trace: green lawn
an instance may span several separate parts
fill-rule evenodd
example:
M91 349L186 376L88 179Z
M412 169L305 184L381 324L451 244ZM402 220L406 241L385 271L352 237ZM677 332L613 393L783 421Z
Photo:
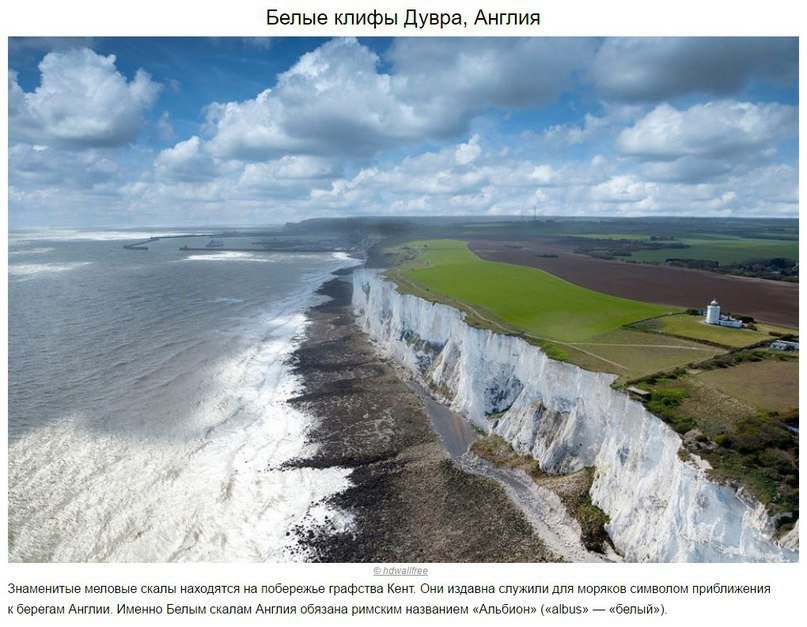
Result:
M766 333L744 329L739 329L705 324L703 316L692 316L683 314L659 318L658 325L655 330L674 335L713 342L721 345L736 348L751 345L767 339L775 339Z
M798 259L798 241L793 241L725 237L723 238L684 238L681 242L690 245L685 249L669 249L645 250L634 252L628 259L640 262L662 262L669 258L710 260L725 264L740 262L756 259L783 258Z
M424 290L470 306L478 316L485 320L498 319L533 336L563 342L576 342L599 335L633 322L671 312L672 308L615 297L582 288L539 270L522 266L481 260L468 250L464 242L453 240L429 240L409 243L409 247L419 252L418 258L400 271L404 278L415 283Z
M593 370L612 372L618 375L620 383L656 372L672 369L711 358L724 352L724 349L664 335L621 328L577 343L563 345L563 349L574 363ZM580 355L583 350L588 357Z

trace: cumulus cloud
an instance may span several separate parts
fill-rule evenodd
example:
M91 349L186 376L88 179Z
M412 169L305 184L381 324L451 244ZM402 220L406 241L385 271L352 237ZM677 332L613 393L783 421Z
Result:
M9 178L18 186L29 186L33 188L51 187L55 190L68 188L78 190L100 190L105 184L115 181L121 173L121 168L117 163L99 151L91 150L78 153L51 148L43 145L15 144L9 148Z
M596 116L586 113L582 124L574 124L552 125L543 133L543 138L551 144L570 145L577 145L589 141L608 126L609 122L606 118Z
M667 104L659 105L630 128L623 130L618 137L618 146L624 153L652 159L664 160L691 155L721 156L767 149L788 136L795 136L797 129L797 112L795 107L773 103L761 104L731 101L718 101L693 106L686 110L680 111Z
M211 152L224 157L255 161L267 160L289 154L368 156L403 139L420 137L430 123L411 108L401 103L393 92L389 76L377 72L378 56L353 38L330 41L313 51L303 55L291 69L279 75L276 86L261 93L254 99L241 102L215 103L208 107L206 128L210 137Z
M595 185L591 189L591 196L595 201L612 203L616 202L623 203L627 202L632 203L651 200L655 187L651 184L640 180L636 177L632 175L618 175L610 178L605 182Z
M332 180L341 175L341 168L334 162L326 159L306 156L284 156L283 158L270 162L246 164L237 183L241 189L255 191L272 196L296 197L307 197L312 191L330 187Z
M172 140L175 136L175 132L170 121L170 113L165 110L155 124L155 137L160 140L165 141Z
M155 171L159 179L182 182L200 181L216 177L220 172L220 168L211 156L206 153L198 136L194 136L189 139L178 143L173 147L161 151L154 162Z
M159 88L143 71L128 79L117 70L115 57L76 49L51 52L41 61L41 86L27 93L14 71L9 72L9 205L43 224L37 216L57 215L107 216L112 222L193 223L256 223L321 215L385 214L448 215L515 215L534 211L549 215L645 215L650 213L720 215L798 215L798 179L794 155L797 136L797 107L771 102L742 102L739 96L718 99L690 94L752 84L755 97L773 99L782 91L760 88L759 79L792 81L792 40L751 40L724 83L705 78L726 68L723 56L738 42L697 40L461 39L396 39L381 54L353 39L331 40L285 65L287 69L253 98L239 101L226 90L203 110L205 121L194 133L180 134L191 118L186 106L192 80L175 94L169 90L147 129L151 142L132 146ZM652 102L662 93L691 96L670 102ZM271 53L283 54L283 41L272 42ZM239 54L258 54L239 43Z
M458 164L465 165L474 161L481 153L481 147L479 144L479 135L474 134L467 143L461 144L455 151L455 158Z
M428 111L429 117L436 121L445 134L453 134L463 129L469 118L488 107L521 108L544 105L554 101L571 83L574 74L590 62L596 46L595 40L570 38L557 39L535 38L471 38L465 39L416 38L412 39L396 39L385 56L393 64L395 85L401 99L420 110Z
M395 40L385 58L390 66L389 74L379 70L381 61L375 53L354 39L333 39L301 57L293 67L279 75L276 86L247 101L215 103L207 107L207 130L212 152L220 156L250 161L270 160L284 154L297 154L366 157L403 142L433 137L452 137L466 130L471 119L488 107L525 107L548 103L558 97L572 75L593 53L593 42L586 40L498 39L492 40Z
M144 70L138 70L130 82L116 70L114 55L103 56L84 48L48 53L39 64L40 84L33 92L24 92L18 83L16 72L9 72L9 127L11 140L75 149L119 146L134 141L143 126L143 113L155 100L160 88Z
M312 198L319 206L350 207L355 211L365 213L406 212L431 215L443 213L458 214L471 212L502 213L507 209L515 213L534 206L536 200L543 198L542 190L556 185L561 177L551 165L521 159L503 158L497 153L486 150L474 136L469 142L405 158L401 162L364 168L351 178L336 180L328 189L312 192ZM470 145L475 159L456 158L469 150Z
M696 92L726 95L738 90L755 78L781 83L795 83L798 75L798 40L794 38L610 38L600 46L588 72L589 77L605 97L631 101L656 101Z

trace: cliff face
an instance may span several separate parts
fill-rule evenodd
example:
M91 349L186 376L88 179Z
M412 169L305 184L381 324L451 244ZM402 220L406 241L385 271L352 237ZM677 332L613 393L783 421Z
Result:
M593 465L592 501L611 517L607 529L615 545L628 561L797 561L798 553L773 541L773 527L762 506L741 498L734 490L708 480L702 469L679 459L680 437L639 403L610 387L615 375L590 372L570 364L551 360L538 348L521 339L467 326L459 310L400 293L374 271L357 270L354 274L353 304L360 324L381 349L412 372L439 397L478 428L503 436L519 452L533 456L548 473L568 473Z

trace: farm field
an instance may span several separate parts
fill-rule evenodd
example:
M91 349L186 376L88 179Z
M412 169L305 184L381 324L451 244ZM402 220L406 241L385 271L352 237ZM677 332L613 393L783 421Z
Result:
M695 377L703 383L745 403L761 411L769 411L785 412L798 407L798 360L784 361L765 360L757 362L743 363L731 368L710 370L699 374Z
M789 330L769 325L759 324L757 331L705 324L702 316L695 316L683 314L677 314L639 323L638 326L644 330L686 337L691 339L711 342L733 348L738 348L755 344L764 340L774 339L768 332L770 331L783 333Z
M651 316L666 314L671 309L625 299L618 299L580 288L546 273L520 266L483 261L471 253L461 241L431 240L409 243L390 252L399 265L389 273L403 289L426 299L447 303L466 312L469 324L486 327L499 332L516 332L540 344L551 357L568 361L587 369L616 374L620 383L657 372L705 360L722 353L722 349L693 341L625 328L625 324Z
M759 320L795 328L798 324L798 283L752 279L683 268L605 260L574 253L574 246L559 239L545 237L529 239L523 236L508 242L490 239L471 239L470 249L483 259L538 268L582 287L620 297L647 302L665 304L683 308L704 308L713 298L717 298L725 310L752 316Z
M779 258L798 259L798 241L742 238L686 238L679 241L690 247L682 249L672 249L643 250L632 253L628 259L644 263L656 263L663 262L669 258L706 260L719 262L721 265L758 259L769 258Z
M485 261L470 252L464 242L453 240L429 240L409 243L409 248L417 251L417 258L399 271L403 277L432 293L466 304L483 320L493 317L537 338L567 342L578 342L619 328L630 323L676 311L673 307L660 306L611 296L583 288L536 269L504 263Z
M618 329L602 335L590 338L583 342L563 344L562 348L574 363L590 369L610 372L619 375L618 383L641 377L651 373L672 369L710 358L722 353L722 349L682 339L628 329Z
M648 218L578 218L541 216L536 219L506 220L472 223L455 223L457 237L465 237L475 232L486 232L498 239L511 240L528 237L585 238L646 240L650 238L701 241L714 241L723 244L741 241L777 244L797 244L799 231L797 219L758 219L670 217Z

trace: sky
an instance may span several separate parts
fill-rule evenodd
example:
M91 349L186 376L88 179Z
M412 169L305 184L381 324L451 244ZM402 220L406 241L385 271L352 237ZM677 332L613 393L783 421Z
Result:
M9 43L9 228L116 226L260 225L320 217L375 215L404 216L469 215L637 216L798 217L798 43L796 38L366 38L110 38L88 39L10 38Z

